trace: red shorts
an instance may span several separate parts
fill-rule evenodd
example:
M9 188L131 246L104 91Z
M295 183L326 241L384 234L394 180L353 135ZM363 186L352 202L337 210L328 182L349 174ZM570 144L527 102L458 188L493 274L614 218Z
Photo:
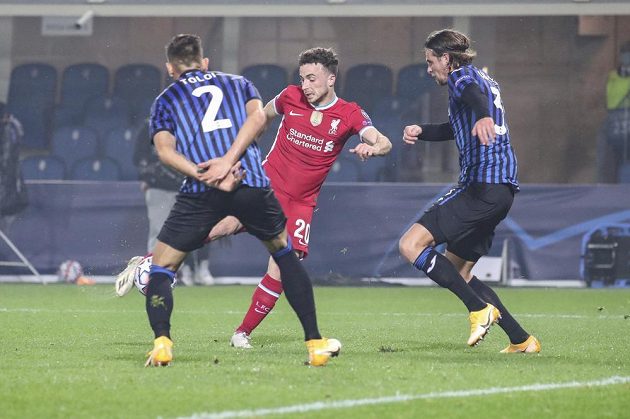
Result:
M293 200L288 196L274 189L274 193L287 219L286 228L294 249L302 252L304 258L308 253L308 247L311 223L315 207L302 203L297 202Z

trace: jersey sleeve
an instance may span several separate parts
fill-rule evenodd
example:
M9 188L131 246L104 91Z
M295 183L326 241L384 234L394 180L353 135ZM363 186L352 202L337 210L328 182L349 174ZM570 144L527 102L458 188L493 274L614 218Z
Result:
M284 112L284 107L287 101L287 88L284 88L273 100L273 105L275 110L278 115L282 115L286 112Z
M373 126L371 119L367 112L358 106L356 106L351 112L349 116L348 123L352 129L352 133L361 135L365 130Z
M160 97L154 103L151 110L150 119L150 124L149 131L151 142L156 133L162 131L167 131L174 135L175 131L175 125L171 114L166 107Z
M246 78L243 77L242 80L243 93L244 97L246 103L253 99L261 99L261 96L258 90L255 85L251 81Z
M479 84L473 76L469 74L467 68L462 68L452 72L448 77L448 85L451 97L458 100L460 99L463 92L466 87L472 84Z

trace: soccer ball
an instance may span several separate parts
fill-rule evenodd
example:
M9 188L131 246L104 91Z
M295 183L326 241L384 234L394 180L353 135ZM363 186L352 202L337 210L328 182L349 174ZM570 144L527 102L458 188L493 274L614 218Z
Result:
M82 267L78 261L72 260L65 260L59 267L57 273L59 282L76 283L77 279L83 276L83 271Z
M141 294L146 296L146 292L148 287L150 278L149 279L151 264L152 266L152 255L146 255L139 264L134 271L134 284L138 290ZM171 287L173 288L176 283L176 279L172 278Z

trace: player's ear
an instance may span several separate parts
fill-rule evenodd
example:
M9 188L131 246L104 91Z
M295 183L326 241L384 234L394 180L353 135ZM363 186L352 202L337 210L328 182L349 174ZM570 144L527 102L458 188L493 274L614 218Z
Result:
M204 71L208 71L209 67L209 59L207 58L203 58L202 61L202 65L201 69Z
M328 77L328 87L333 87L336 81L336 75L333 73L331 73Z
M167 70L167 74L172 78L174 77L174 68L172 64L168 62L166 62L165 65Z

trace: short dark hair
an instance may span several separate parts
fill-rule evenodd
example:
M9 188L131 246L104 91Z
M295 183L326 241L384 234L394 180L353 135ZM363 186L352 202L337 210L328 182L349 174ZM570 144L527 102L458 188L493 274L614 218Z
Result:
M190 34L180 34L173 37L170 42L166 46L166 55L168 62L174 65L188 67L196 63L201 63L203 54L201 39L198 35Z
M471 63L476 55L476 52L470 48L471 41L466 35L458 31L451 29L442 29L431 33L427 38L425 44L425 48L433 51L436 56L441 56L447 52L452 60L452 64L455 68Z
M299 66L306 64L320 64L324 67L331 73L337 75L338 63L339 65L338 57L335 51L331 48L316 47L314 48L308 49L302 52L299 57Z

